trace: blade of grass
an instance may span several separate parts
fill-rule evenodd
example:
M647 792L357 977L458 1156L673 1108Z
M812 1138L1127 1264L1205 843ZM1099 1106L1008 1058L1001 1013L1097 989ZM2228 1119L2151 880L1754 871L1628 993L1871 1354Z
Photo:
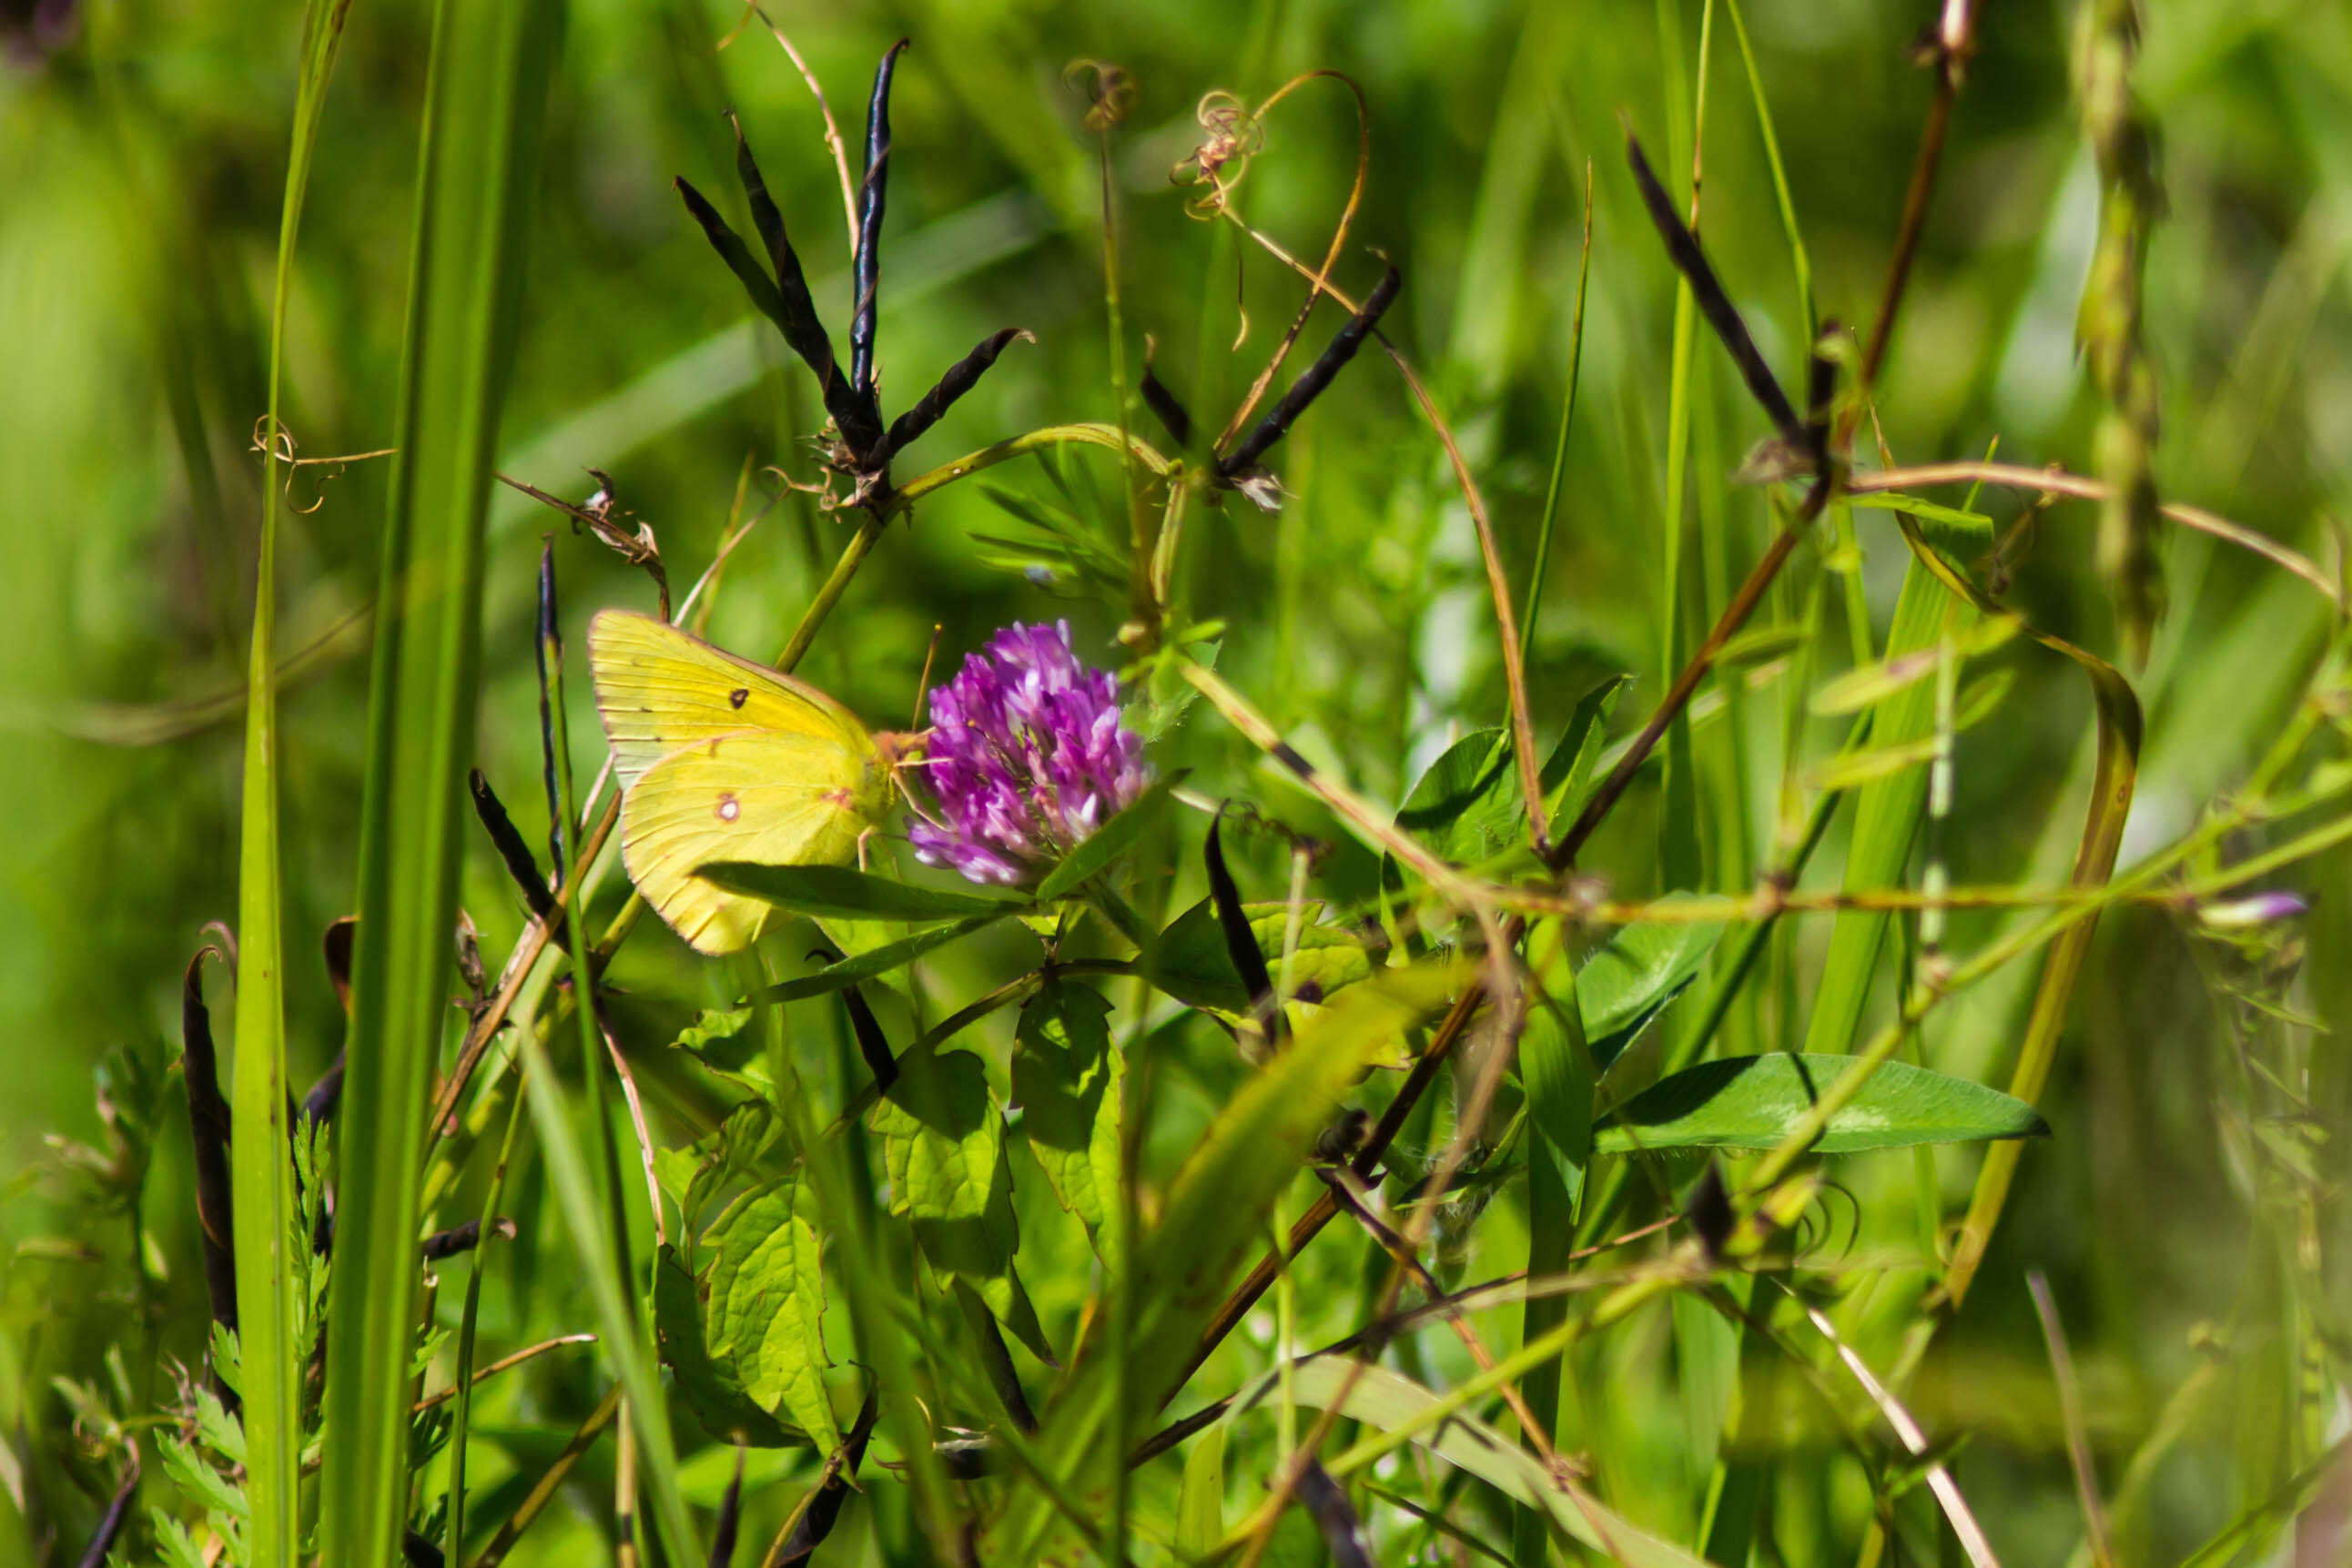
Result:
M234 1018L234 1076L230 1115L233 1226L239 1238L234 1278L242 1354L249 1503L249 1561L262 1568L293 1564L299 1542L298 1473L301 1432L293 1270L287 1251L294 1207L288 1161L277 720L276 553L283 489L275 472L265 472L248 682L240 836L238 938L240 956ZM280 425L284 350L296 245L324 101L347 16L349 0L312 0L307 6L271 308L266 435L273 450Z
M1802 1047L1810 1053L1840 1053L1850 1050L1861 1022L1890 918L1882 913L1846 910L1836 915L1828 954ZM1848 889L1889 887L1901 879L1925 803L1927 772L1916 767L1871 782L1859 789L1843 884ZM1949 622L1955 632L1964 631L1977 619L1974 611L1956 601L1916 559L1906 571L1889 635L1886 657L1895 659L1933 648ZM1882 700L1871 708L1871 745L1884 747L1923 740L1932 733L1935 705L1934 683L1919 681Z
M1520 631L1522 664L1531 651L1556 522L1577 402L1592 239L1592 167L1589 158L1585 165L1585 191L1579 277L1571 319L1569 370L1561 418L1540 521Z
M397 1551L406 1494L408 1382L415 1332L416 1239L426 1087L445 1024L462 821L459 788L471 743L479 634L480 561L500 403L512 350L527 212L563 13L556 0L442 0L436 11L417 201L394 477L384 544L362 820L359 925L343 1130L339 1240L331 1291L320 1546L327 1563L383 1563Z

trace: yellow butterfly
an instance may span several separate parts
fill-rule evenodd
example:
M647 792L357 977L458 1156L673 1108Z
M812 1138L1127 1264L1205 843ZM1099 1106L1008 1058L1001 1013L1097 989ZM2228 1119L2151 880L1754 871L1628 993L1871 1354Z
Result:
M725 860L782 865L848 864L888 810L892 762L887 748L845 707L812 685L717 648L651 615L609 609L594 615L588 632L592 674L622 797L623 864L642 895L682 937L705 955L734 953L755 940L771 909L764 902L729 892L695 873L699 865Z

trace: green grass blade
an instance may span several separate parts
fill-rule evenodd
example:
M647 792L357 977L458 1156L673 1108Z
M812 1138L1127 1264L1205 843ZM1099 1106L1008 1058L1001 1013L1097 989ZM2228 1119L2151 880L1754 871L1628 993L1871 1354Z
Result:
M1847 910L1835 916L1829 952L1809 1022L1804 1049L1809 1054L1849 1051L1857 1033L1891 916L1880 912ZM1847 889L1885 888L1899 883L1926 801L1927 770L1910 768L1864 785L1857 794L1853 831L1843 880ZM1944 633L1948 615L1955 632L1966 631L1974 622L1977 612L1958 601L1916 559L1907 570L1888 641L1889 660L1931 649ZM1872 706L1871 744L1880 748L1926 740L1933 730L1934 684L1917 683L1898 691Z
M1530 1281L1566 1271L1575 1247L1579 1209L1590 1157L1595 1071L1580 1009L1575 969L1559 923L1549 923L1529 945L1530 962L1542 992L1534 997L1518 1047L1518 1063L1527 1095L1528 1147L1528 1241L1527 1276ZM1553 1529L1550 1516L1538 1503L1522 1500L1514 1508L1512 1555L1520 1568L1546 1568ZM1530 1370L1519 1386L1529 1409L1555 1440L1558 1435L1564 1355ZM1538 1341L1567 1320L1568 1297L1531 1295L1523 1305L1520 1343Z
M1589 159L1585 166L1585 197L1578 282L1571 319L1568 376L1562 410L1529 578L1521 628L1522 662L1532 648L1557 517L1579 390L1592 238L1592 171Z
M264 498L249 665L240 843L238 926L240 958L235 1013L232 1148L236 1293L242 1347L250 1520L249 1561L265 1568L293 1563L299 1551L299 1350L296 1343L294 1274L287 1254L294 1203L288 1160L277 716L276 554L283 492L273 456L265 458ZM349 5L315 0L306 8L301 63L282 211L270 323L267 433L279 431L286 328L296 245L325 97Z
M408 1391L417 1294L416 1236L427 1082L446 1019L461 832L460 782L473 743L483 535L500 404L511 352L526 217L562 14L555 0L443 0L436 11L416 210L407 324L369 718L369 755L362 816L359 935L343 1115L338 1256L331 1291L320 1546L328 1563L384 1563L396 1555L407 1491Z

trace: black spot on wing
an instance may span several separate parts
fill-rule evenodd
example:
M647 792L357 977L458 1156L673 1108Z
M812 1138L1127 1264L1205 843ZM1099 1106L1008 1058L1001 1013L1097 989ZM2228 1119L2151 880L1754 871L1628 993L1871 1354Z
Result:
M730 691L729 697L730 707L740 710L748 700L751 694L749 687L740 687Z

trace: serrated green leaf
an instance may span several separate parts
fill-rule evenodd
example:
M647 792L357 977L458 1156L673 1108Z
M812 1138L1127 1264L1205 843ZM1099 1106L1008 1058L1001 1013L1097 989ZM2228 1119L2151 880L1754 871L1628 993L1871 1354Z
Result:
M151 1507L150 1517L160 1552L168 1568L211 1568L184 1526L160 1507Z
M1595 1148L1602 1152L1696 1147L1765 1148L1774 1146L1829 1085L1854 1064L1851 1056L1775 1054L1705 1061L1659 1082L1619 1107L1595 1134ZM1814 1150L1823 1154L2047 1135L2048 1124L2030 1104L1986 1086L1896 1061L1880 1065L1859 1093L1833 1115Z
M1028 907L1028 901L980 895L918 885L844 867L818 865L770 865L741 862L717 862L697 867L698 873L731 892L763 900L782 910L810 916L915 921L956 921L1011 915Z
M755 1447L780 1447L808 1441L805 1435L784 1426L749 1397L731 1364L721 1364L710 1355L705 1328L705 1311L700 1289L671 1247L664 1245L658 1257L655 1295L656 1325L662 1360L672 1368L679 1391L707 1431L722 1441Z
M925 1257L945 1281L961 1278L982 1297L999 1322L1043 1361L1056 1362L1013 1266L1018 1237L1001 1114L988 1089L983 1064L967 1051L917 1050L901 1058L899 1076L873 1109L871 1129L882 1139L893 1213L908 1216Z
M1079 1218L1108 1268L1118 1269L1108 1220L1119 1197L1122 1059L1110 1041L1108 1001L1088 988L1055 982L1048 984L1022 1011L1016 1032L1021 1050L1013 1061L1013 1082L1031 1147L1065 1209Z
M841 1440L821 1372L827 1364L821 1331L824 1295L818 1233L799 1207L799 1184L790 1179L768 1186L732 1208L715 1239L718 1256L709 1274L707 1320L709 1354L715 1364L731 1364L745 1394L761 1407L783 1410L826 1453Z
M1161 934L1150 978L1158 988L1188 1005L1237 1016L1248 1010L1251 998L1232 962L1212 902L1204 900L1179 915ZM1361 938L1349 929L1316 924L1320 903L1303 905L1301 928L1289 973L1293 998L1309 1002L1327 1002L1336 992L1369 977L1374 971ZM1280 973L1290 908L1284 903L1244 903L1252 931L1273 973Z
M166 1433L158 1443L164 1471L180 1490L211 1511L239 1521L249 1518L249 1505L245 1490L207 1463L193 1447L174 1434Z

